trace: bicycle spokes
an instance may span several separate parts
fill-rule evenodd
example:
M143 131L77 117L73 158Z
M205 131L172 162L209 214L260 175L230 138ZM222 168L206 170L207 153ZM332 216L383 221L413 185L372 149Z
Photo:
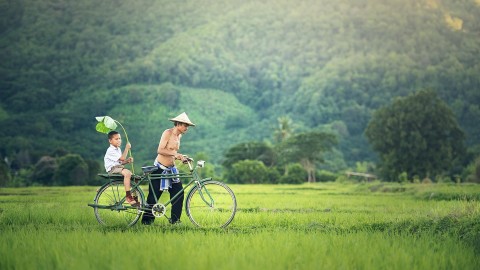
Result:
M236 198L231 189L223 183L216 181L206 181L201 183L201 188L196 186L187 194L186 209L187 215L194 224L200 227L225 227L233 220L236 210Z
M103 186L97 194L94 200L95 204L94 211L96 217L99 223L111 226L132 226L138 221L141 216L142 212L138 209L129 205L125 200L125 195L123 181L113 181L107 185ZM145 203L143 193L138 192L140 196L138 198L141 204Z

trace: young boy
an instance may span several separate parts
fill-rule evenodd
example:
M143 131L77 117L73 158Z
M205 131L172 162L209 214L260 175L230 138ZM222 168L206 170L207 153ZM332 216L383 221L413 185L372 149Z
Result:
M123 164L127 164L133 162L133 158L131 157L127 159L128 150L131 148L130 142L126 144L123 154L120 148L122 143L121 136L117 131L112 131L108 133L108 138L110 145L106 152L104 159L104 163L106 171L110 174L122 174L124 177L124 185L126 193L126 202L133 206L138 206L139 204L132 196L130 189L131 189L130 181L132 174L128 169L124 168Z

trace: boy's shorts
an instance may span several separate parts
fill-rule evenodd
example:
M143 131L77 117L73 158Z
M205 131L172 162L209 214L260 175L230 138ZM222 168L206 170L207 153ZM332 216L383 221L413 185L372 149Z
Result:
M108 173L109 175L114 174L121 174L122 170L124 169L124 165L116 165L115 167L114 165Z

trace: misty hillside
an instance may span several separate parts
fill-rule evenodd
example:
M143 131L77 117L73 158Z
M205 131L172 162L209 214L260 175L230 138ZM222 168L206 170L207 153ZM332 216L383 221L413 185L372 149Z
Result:
M480 143L480 0L340 0L336 1L314 0L219 1L210 0L157 1L85 0L73 1L51 0L0 0L0 156L16 160L22 166L27 166L59 149L80 154L86 158L101 160L107 145L105 136L95 131L95 116L108 115L122 122L126 128L138 161L147 164L153 159L161 132L172 125L167 119L185 111L196 124L182 140L182 151L188 153L204 152L214 163L219 163L228 148L240 142L271 140L279 117L288 116L293 120L297 132L315 129L327 130L338 135L340 143L331 158L335 169L376 158L362 134L373 112L380 107L388 105L394 97L403 96L424 88L432 89L453 109L471 147Z

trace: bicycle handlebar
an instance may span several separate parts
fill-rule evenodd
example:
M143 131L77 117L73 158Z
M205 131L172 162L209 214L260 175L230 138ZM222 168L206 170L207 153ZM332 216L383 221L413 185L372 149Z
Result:
M184 164L188 164L188 166L191 173L194 169L193 164L194 159L184 155L185 159L186 158L182 163ZM156 166L144 166L146 167L142 167L143 172L146 174L154 172L157 168ZM204 161L199 161L200 164L199 167L203 167L204 165Z
M192 163L194 160L194 159L189 157L185 155L183 156L186 158L183 162L184 164L188 164L190 171L193 171L193 167Z

